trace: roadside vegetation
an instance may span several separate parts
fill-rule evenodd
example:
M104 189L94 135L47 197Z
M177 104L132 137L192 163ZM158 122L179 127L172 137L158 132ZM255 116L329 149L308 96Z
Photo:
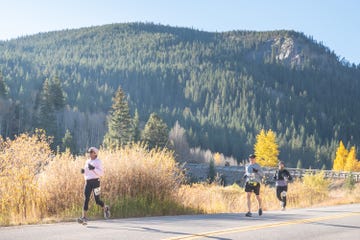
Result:
M0 225L23 224L64 220L71 220L80 215L83 202L83 192L84 180L80 170L85 162L87 156L72 156L69 151L55 154L51 152L49 141L41 130L33 135L23 134L14 139L1 142L0 157L0 213ZM118 150L102 150L99 156L103 162L104 168L106 172L101 185L103 198L111 207L113 217L126 217L160 215L181 214L189 212L186 208L176 200L175 196L184 178L173 157L173 151L156 149L148 150L145 146L134 144ZM89 216L94 218L101 217L101 210L91 201Z
M103 162L106 173L102 181L102 197L111 207L113 217L136 217L145 216L228 212L241 213L245 211L245 194L243 189L236 184L225 187L215 184L202 183L192 184L186 183L183 173L175 160L173 151L154 148L150 151L145 145L137 144L131 144L117 150L108 150L102 149L99 157ZM85 162L86 156L74 156L68 151L57 153L52 152L50 148L51 139L47 137L41 130L33 134L21 134L14 139L0 140L0 226L63 221L72 221L80 215L83 201L83 189L84 181L80 170ZM288 208L329 205L360 202L360 185L350 179L345 182L329 182L320 174L306 176L301 180L297 180L290 184L288 195ZM274 188L269 186L263 186L261 190L265 211L279 209ZM92 219L101 218L101 210L91 202L89 215Z
M328 206L342 204L360 203L360 183L354 183L350 189L343 180L339 181L330 181L323 178L323 173L305 176L303 180L298 179L289 184L289 190L287 196L288 199L287 208L301 208L319 206ZM214 184L200 184L182 185L178 192L179 195L178 199L185 206L195 209L199 212L208 213L244 213L247 211L246 202L246 195L243 188L236 184L225 187ZM263 210L280 210L279 202L276 197L275 188L268 185L261 185L261 194L263 202ZM252 198L252 211L257 212L257 203L254 196ZM315 181L320 180L320 182Z

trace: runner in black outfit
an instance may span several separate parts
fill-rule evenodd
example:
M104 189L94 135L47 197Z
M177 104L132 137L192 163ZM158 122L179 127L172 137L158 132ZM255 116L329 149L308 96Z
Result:
M279 169L276 172L274 176L275 182L276 180L276 194L278 199L279 199L281 207L281 210L284 211L286 207L286 198L288 187L288 181L290 181L292 180L292 176L290 175L289 171L285 169L285 165L284 162L280 161L278 167L279 165Z

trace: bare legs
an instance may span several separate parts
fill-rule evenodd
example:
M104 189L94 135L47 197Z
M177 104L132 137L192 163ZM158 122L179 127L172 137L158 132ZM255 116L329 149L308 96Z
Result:
M248 212L251 212L251 192L247 192L246 195L247 193L247 204ZM261 195L256 195L255 194L258 205L258 209L262 209L262 200L260 196Z

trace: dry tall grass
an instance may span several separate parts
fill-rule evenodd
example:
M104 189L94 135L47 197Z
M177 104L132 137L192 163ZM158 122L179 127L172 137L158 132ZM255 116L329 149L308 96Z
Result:
M128 216L159 215L166 213L169 210L162 207L175 201L173 197L178 188L183 180L183 176L173 157L173 153L169 151L156 149L149 151L143 146L135 144L116 151L102 150L99 156L103 163L105 174L101 180L102 198L106 203L110 205L114 216ZM64 153L56 156L41 175L41 188L47 193L46 196L48 212L52 214L60 214L60 216L71 216L75 212L80 213L83 200L83 190L84 181L80 171L86 159L86 156L80 156L75 159L68 153ZM94 201L91 200L90 215L96 216L101 213L97 207L94 207Z
M0 225L22 224L42 221L46 219L59 219L74 218L80 214L83 201L84 178L80 171L84 164L87 156L74 157L68 152L54 155L50 149L50 142L42 131L32 135L24 134L14 139L0 142L0 180L2 184L0 184ZM138 216L151 215L174 214L185 211L180 205L176 203L174 196L183 180L183 174L176 164L172 151L155 149L148 152L145 146L135 144L116 151L101 150L99 157L103 163L106 175L101 179L102 197L104 201L112 207L113 216ZM99 208L94 206L94 202L92 199L90 216L101 216Z
M135 144L116 151L101 150L99 157L103 163L106 175L101 179L102 199L111 206L113 216L120 217L201 213L246 212L246 196L243 189L236 184L226 187L210 184L181 185L184 181L184 177L174 158L172 151L156 149L149 151L144 146ZM23 134L12 140L0 140L0 225L22 224L53 220L61 220L78 217L82 209L84 180L80 170L83 166L87 156L72 156L68 151L57 154L52 153L50 149L50 139L45 136L44 132L38 131L34 135ZM360 202L360 183L351 191L343 187L342 183L331 183L327 181L320 175L306 176L303 181L296 181L289 185L288 198L288 208L329 205ZM268 186L261 186L261 192L264 210L279 209L279 204L275 194L275 189ZM92 199L89 213L91 217L101 217L101 212ZM253 210L257 209L255 200L253 196L252 201Z
M209 214L214 213L238 213L247 211L246 196L244 189L235 184L230 186L224 187L213 184L194 184L192 185L184 185L179 189L178 196L179 201L183 203L187 207L196 209L200 212ZM343 187L343 182L337 183L338 187L332 188L329 185L330 182L324 179L321 183L322 187L317 186L312 188L309 184L299 180L289 184L289 188L287 196L287 208L300 208L314 206L327 206L341 204L360 203L360 183L356 184L355 188L351 191ZM266 186L262 185L260 193L262 200L264 210L280 210L280 205L276 196L276 192L275 187ZM251 199L252 211L257 211L257 203L253 195ZM306 178L321 178L318 176L310 176ZM326 184L326 190L323 189Z
M39 179L39 175L43 170L44 166L51 160L51 151L49 145L50 140L46 137L44 132L40 131L36 131L34 135L22 134L13 140L8 139L6 140L0 139L0 213L0 224L8 224L22 222L22 219L27 219L27 223L35 221L43 216L43 210L46 203L44 199L44 193L38 183Z

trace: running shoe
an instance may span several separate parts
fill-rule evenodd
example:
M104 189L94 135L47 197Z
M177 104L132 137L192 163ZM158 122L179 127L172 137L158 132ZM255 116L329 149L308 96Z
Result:
M244 215L247 217L252 217L252 213L250 212L248 212Z
M87 218L83 217L79 217L77 220L78 223L83 225L87 225Z
M110 215L110 210L109 206L105 205L104 210L104 217L105 219L109 219L111 214Z

